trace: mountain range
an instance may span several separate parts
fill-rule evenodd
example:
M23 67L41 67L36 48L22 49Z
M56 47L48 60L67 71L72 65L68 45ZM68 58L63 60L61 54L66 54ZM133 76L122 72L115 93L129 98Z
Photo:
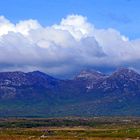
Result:
M46 74L39 71L35 71L26 73L18 71L12 72L0 72L0 117L36 117L53 117L76 116L86 116L90 117L95 116L140 116L140 74L135 71L131 69L125 68L121 68L110 74L104 74L100 72L92 70L86 70L82 71L72 79L68 80L62 80L51 76Z

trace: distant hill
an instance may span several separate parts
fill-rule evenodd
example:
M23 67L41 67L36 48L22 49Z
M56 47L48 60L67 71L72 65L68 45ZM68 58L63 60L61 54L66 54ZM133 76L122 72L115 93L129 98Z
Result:
M109 75L104 74L96 71L90 70L82 71L71 80L61 80L53 77L41 72L37 71L27 73L16 71L18 72L0 72L0 117L6 116L31 117L52 117L75 116L140 116L140 74L130 69L125 68L121 68Z

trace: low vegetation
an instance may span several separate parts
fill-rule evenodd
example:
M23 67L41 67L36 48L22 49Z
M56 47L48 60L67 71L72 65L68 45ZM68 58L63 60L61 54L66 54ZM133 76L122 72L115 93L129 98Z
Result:
M99 117L101 118L95 117L97 118L71 118L43 119L42 118L38 119L20 119L12 118L0 119L0 140L24 140L28 139L35 140L43 139L54 140L140 140L140 118L136 118L124 117L126 118L119 117L115 117L115 118L111 117L107 118L108 117Z

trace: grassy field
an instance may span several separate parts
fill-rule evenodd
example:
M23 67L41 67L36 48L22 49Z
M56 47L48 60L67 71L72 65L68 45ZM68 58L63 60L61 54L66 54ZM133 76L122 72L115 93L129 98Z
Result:
M0 140L30 140L28 139L35 140L47 139L50 140L140 140L140 118L128 118L130 117L125 118L117 117L113 118L101 117L100 118L96 117L97 118L73 118L41 119L22 119L10 118L4 119L0 119Z

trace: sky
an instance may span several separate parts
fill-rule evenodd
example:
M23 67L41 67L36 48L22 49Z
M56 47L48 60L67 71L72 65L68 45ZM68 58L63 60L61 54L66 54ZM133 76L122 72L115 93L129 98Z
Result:
M0 71L13 71L17 70L28 71L39 70L58 77L70 77L82 69L92 69L99 70L103 72L110 72L119 67L130 67L140 72L140 62L139 64L140 57L140 19L139 14L140 0L63 0L1 0L0 9Z
M140 23L139 11L140 1L138 0L11 0L1 0L0 9L0 14L3 15L7 18L14 23L15 23L21 20L30 19L37 19L43 26L50 25L61 22L60 21L60 20L68 15L73 14L77 14L85 16L88 18L89 22L93 23L96 27L101 28L106 28L110 27L114 28L118 30L123 34L128 36L133 39L139 37L140 35L139 31L140 29L139 25Z

